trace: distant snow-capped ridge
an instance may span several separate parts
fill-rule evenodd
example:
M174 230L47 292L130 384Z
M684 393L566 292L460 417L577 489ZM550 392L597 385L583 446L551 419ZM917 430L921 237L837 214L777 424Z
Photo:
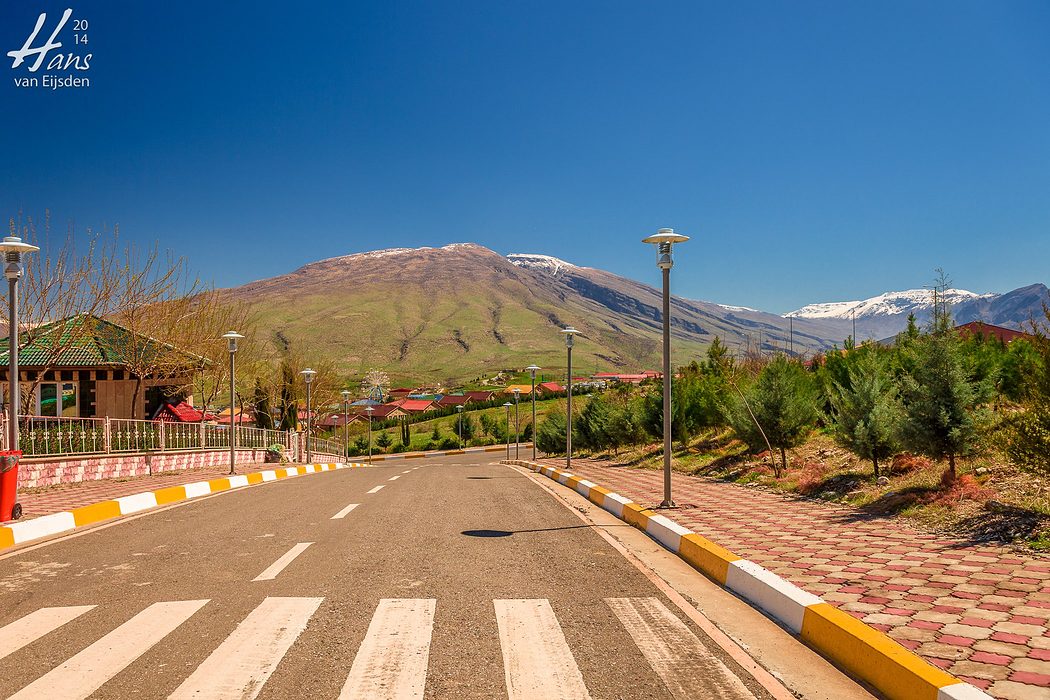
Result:
M578 266L563 260L550 256L538 254L524 254L512 253L505 257L513 264L519 267L540 270L548 272L553 276L557 276L562 270L573 269L579 268Z
M913 289L896 292L889 292L864 300L820 303L808 305L783 315L787 317L823 319L841 319L860 318L905 314L933 308L934 300L934 291L930 289ZM971 300L996 298L998 294L978 294L966 290L948 289L943 292L940 299L952 305Z
M428 246L413 248L407 248L401 247L356 253L324 259L316 262L325 263L343 261L347 262L356 260L375 259L425 251L451 251L466 248L482 248L478 245L473 243L452 243L436 248Z

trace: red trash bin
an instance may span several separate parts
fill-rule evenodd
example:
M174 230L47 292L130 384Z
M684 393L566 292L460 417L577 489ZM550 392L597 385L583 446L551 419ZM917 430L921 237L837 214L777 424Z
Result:
M20 505L16 503L18 464L22 451L0 451L0 523L19 518L22 510Z

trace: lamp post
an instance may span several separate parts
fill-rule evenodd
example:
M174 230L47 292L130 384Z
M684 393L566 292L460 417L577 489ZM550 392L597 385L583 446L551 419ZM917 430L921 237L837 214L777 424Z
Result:
M343 390L340 392L343 399L344 437L344 459L349 459L348 426L348 411L349 399L352 393L348 390Z
M312 382L317 372L310 368L306 368L299 373L304 377L307 393L307 418L306 441L306 463L312 463L311 433L312 427L312 414L311 410L312 404L311 388Z
M565 336L567 351L567 407L566 448L566 470L571 469L571 435L572 413L572 350L574 342L574 335L580 332L570 325L561 331Z
M230 440L230 475L235 474L236 429L234 420L235 398L235 356L238 349L238 340L245 337L237 332L230 330L221 337L227 341L229 356L230 390L230 432L229 436Z
M366 412L368 416L368 463L371 464L372 460L372 415L375 409L370 405L366 407Z
M536 422L536 374L541 368L533 364L525 368L530 371L531 379L532 419L532 460L536 461L536 431L537 427Z
M462 415L464 408L463 404L458 404L455 408L458 414L458 432L460 449L464 448L463 447L462 426L463 426Z
M31 253L39 251L38 247L24 242L18 236L6 236L0 244L0 252L4 253L5 264L4 273L9 285L8 304L9 353L8 436L8 450L19 450L19 436L18 413L20 402L18 351L19 312L18 303L18 282L23 275L22 253Z
M664 497L660 507L665 508L675 508L671 493L671 375L670 352L670 271L673 265L672 252L673 244L687 241L689 237L675 233L671 228L662 228L655 234L644 239L643 242L657 245L657 265L662 272L663 292L663 366L664 382L663 405L664 461Z
M519 460L520 438L519 402L519 397L521 392L520 388L516 387L512 390L514 395L515 423L515 460Z
M509 430L510 408L512 405L509 401L503 404L506 410L507 431L506 429L506 448L507 460L510 461L510 435Z

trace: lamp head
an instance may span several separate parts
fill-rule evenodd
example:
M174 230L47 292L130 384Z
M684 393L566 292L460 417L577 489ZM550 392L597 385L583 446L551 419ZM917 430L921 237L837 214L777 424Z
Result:
M344 401L348 401L352 393L348 390L343 390L340 392Z
M6 278L10 280L18 280L22 275L21 257L23 253L29 253L38 251L39 247L23 242L21 238L16 236L6 236L0 243L0 252L5 253L5 266L4 273Z
M536 374L541 368L533 364L525 368L527 370L530 372L532 379L535 379Z
M464 409L464 406L461 404L456 406L456 411L461 413Z
M231 354L237 352L238 348L238 340L246 337L232 330L220 337L227 340L228 350Z
M512 407L513 404L509 403L511 402L507 402L502 405L507 408Z
M672 251L672 244L688 241L690 237L675 233L673 229L669 228L660 228L657 233L646 238L642 242L657 245L658 255L657 265L662 270L669 270L673 266Z
M569 326L559 332L565 335L566 347L571 348L573 347L574 339L574 335L580 332L572 326Z
M365 409L369 416L376 410L373 406L369 405Z
M300 374L304 376L304 379L307 384L311 384L317 372L310 368L308 368L301 371Z

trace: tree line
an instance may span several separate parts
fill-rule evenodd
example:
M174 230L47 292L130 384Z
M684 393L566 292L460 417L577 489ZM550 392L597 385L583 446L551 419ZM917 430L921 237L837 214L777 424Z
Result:
M672 381L671 422L673 440L685 447L702 432L715 428L728 429L753 452L768 451L777 478L790 466L787 451L805 441L815 429L824 429L840 445L873 464L872 475L877 478L883 466L898 453L907 452L947 462L946 479L956 479L959 459L973 455L989 444L997 444L1019 467L1050 475L1050 310L1044 309L1045 319L1030 324L1031 335L1006 344L989 335L958 333L948 309L938 304L929 327L920 331L913 315L906 330L890 345L851 342L806 362L779 353L771 358L734 359L717 337L704 358L679 368ZM662 384L654 383L635 390L621 384L593 397L573 418L573 446L585 451L605 452L659 440L663 433ZM566 422L564 411L550 413L537 429L537 447L547 453L564 453Z

